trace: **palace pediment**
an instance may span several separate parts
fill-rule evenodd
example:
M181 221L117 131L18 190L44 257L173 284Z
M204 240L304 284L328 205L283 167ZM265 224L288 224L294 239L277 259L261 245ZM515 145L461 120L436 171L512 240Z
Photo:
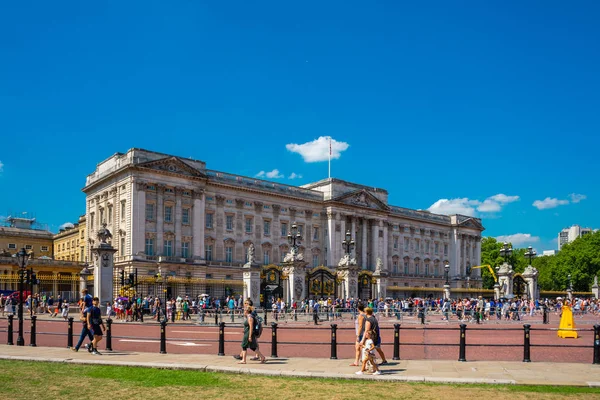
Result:
M333 201L355 207L362 207L376 210L381 211L389 211L389 207L384 203L366 190L365 189L361 189L353 192L348 193L331 200Z
M138 168L148 169L167 173L181 175L198 178L206 178L205 174L199 170L189 165L184 161L177 157L169 157L139 164Z
M460 228L461 227L474 229L482 231L485 230L485 229L481 223L476 219L472 218L468 218L460 222L459 223Z

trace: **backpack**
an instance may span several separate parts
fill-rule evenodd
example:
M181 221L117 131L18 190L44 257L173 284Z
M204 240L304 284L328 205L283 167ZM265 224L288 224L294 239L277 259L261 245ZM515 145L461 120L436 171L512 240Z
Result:
M258 338L262 335L263 329L263 321L261 317L257 315L253 315L254 321L255 321L254 326L254 337Z

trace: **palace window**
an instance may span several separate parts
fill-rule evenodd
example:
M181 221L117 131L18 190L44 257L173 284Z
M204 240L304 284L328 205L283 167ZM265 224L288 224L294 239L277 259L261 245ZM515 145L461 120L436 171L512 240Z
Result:
M439 254L439 244L440 243L436 242L434 244L434 252L436 255Z
M269 220L265 220L264 222L263 220L264 234L265 235L270 235L270 228L271 224Z
M146 238L145 243L145 254L149 256L153 256L154 254L154 239L148 238Z
M164 240L164 245L163 254L168 257L170 257L173 255L172 252L172 248L173 244L172 240Z
M123 221L125 220L126 208L126 201L124 200L122 201L121 202L121 214L120 212L121 220Z
M190 243L188 242L182 242L181 256L184 258L189 258L190 254L189 250L190 246Z
M112 205L109 205L107 209L108 215L108 224L110 224L112 223L112 219L113 209Z
M317 227L313 227L313 240L318 240L319 238L319 228Z
M207 213L205 219L205 227L209 229L212 229L213 227L213 214L211 213Z
M408 274L409 272L409 263L410 262L406 261L404 263L404 274Z
M226 218L226 229L230 231L233 230L233 218L235 218L231 215L227 215Z
M404 251L409 251L410 239L407 237L405 237L404 240Z
M429 275L429 265L427 262L425 265L425 270L424 272L426 276Z
M312 265L313 267L317 267L319 262L319 258L317 254L313 255L313 260Z
M398 261L393 261L393 273L398 273Z
M183 208L182 211L182 224L189 225L190 223L190 209L188 208Z
M25 245L25 249L27 250L31 250L33 248L32 245Z
M425 242L425 252L428 253L429 253L430 249L430 242L431 241L427 240Z
M40 250L43 252L47 252L48 250L48 246L41 246Z
M147 203L146 206L146 220L150 221L154 220L154 214L155 216L154 208L154 204L152 203Z
M172 215L173 207L171 206L165 206L164 209L164 222L169 223L173 222L172 221Z
M399 243L397 242L399 241L397 236L394 236L393 246L394 250L397 250L398 248Z
M269 250L264 250L263 255L263 261L264 265L265 265L269 264L270 260L270 254Z
M444 244L444 255L447 256L448 254L448 244Z
M213 247L212 245L207 245L205 251L205 259L208 261L212 261L212 257Z
M228 245L225 249L225 261L231 263L233 259L233 247L229 246Z
M286 222L282 222L281 225L281 235L282 237L286 237L288 233L288 224Z
M247 217L245 220L245 232L248 233L252 233L253 218L251 217Z

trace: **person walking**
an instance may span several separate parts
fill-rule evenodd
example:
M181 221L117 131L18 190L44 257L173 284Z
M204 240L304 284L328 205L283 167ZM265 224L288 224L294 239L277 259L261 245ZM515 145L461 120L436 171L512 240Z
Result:
M103 332L105 328L101 315L101 311L99 307L99 298L94 296L93 301L93 306L89 310L87 314L87 323L88 329L92 332L93 336L92 347L92 354L97 355L102 355L98 351L97 347L98 343L102 340Z
M248 348L256 352L256 353L260 358L260 362L264 364L266 361L266 359L258 349L257 344L256 338L254 334L255 321L252 315L253 309L251 306L246 306L244 314L245 318L244 325L244 334L241 345L242 349L241 355L241 359L237 364L246 364L247 352Z
M358 315L355 321L356 338L355 349L356 352L355 357L355 361L349 366L359 366L359 362L361 354L361 349L363 337L365 331L365 327L366 317L364 312L365 308L363 304L359 303L357 306Z
M387 360L381 348L381 338L379 326L378 322L376 318L373 314L373 309L369 307L365 309L366 318L365 316L365 330L374 332L372 339L374 342L375 348L382 360L381 365L387 364ZM360 344L364 346L366 338L363 338Z
M88 329L87 318L88 313L90 308L83 307L80 311L80 320L82 323L82 328L79 339L77 343L74 347L70 347L72 351L77 352L82 345L86 337L88 337L90 342L85 346L89 353L92 351L92 343L94 338L92 332ZM81 304L85 304L82 298Z

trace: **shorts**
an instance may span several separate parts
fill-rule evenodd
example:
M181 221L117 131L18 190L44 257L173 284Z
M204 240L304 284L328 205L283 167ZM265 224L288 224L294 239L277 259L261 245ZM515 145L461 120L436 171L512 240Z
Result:
M92 325L92 327L90 330L94 336L102 336L102 330L100 325Z
M358 337L357 342L361 342L363 338L363 334L360 334Z
M377 340L374 344L375 348L380 348L381 344L381 337L379 334Z

